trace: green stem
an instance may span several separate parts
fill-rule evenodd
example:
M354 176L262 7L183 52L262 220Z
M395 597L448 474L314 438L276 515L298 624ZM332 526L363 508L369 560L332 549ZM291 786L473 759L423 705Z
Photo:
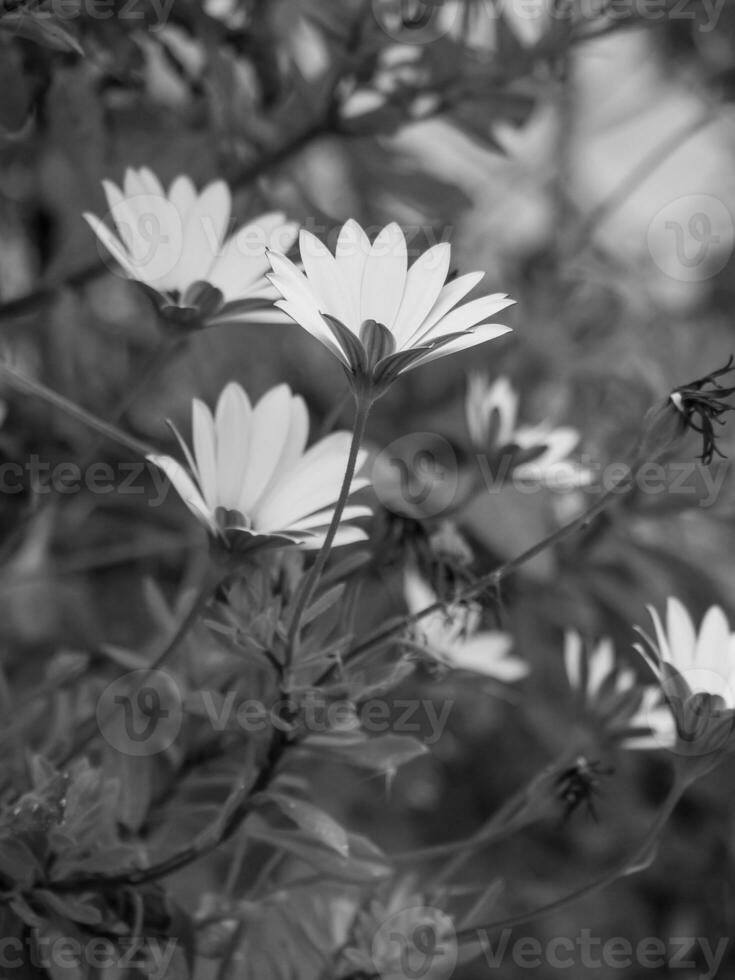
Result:
M205 576L204 581L186 614L173 634L165 643L160 651L146 668L144 673L129 693L131 698L145 685L152 675L176 650L196 623L213 593L222 580L223 576L220 570L210 568ZM98 734L101 726L96 714L82 724L82 733L72 746L58 763L59 767L63 767L90 744ZM116 703L103 723L109 723L115 713L121 707Z
M533 910L480 926L463 929L457 932L456 939L458 943L482 942L481 935L525 924L560 910L578 901L603 889L627 874L631 873L631 868L644 859L674 810L688 784L686 780L676 778L662 807L643 838L631 853L618 862L615 867L587 884L556 900Z
M523 829L544 816L557 805L554 788L559 776L579 752L563 752L556 761L547 766L518 791L476 832L464 840L435 847L426 849L426 857L450 856L450 860L439 870L434 879L437 884L450 879L455 876L469 858L473 857L477 852L471 848L484 847L496 843Z
M114 425L121 419L142 393L150 381L184 341L178 338L173 340L167 339L159 344L136 371L137 380L118 403L106 421L107 426ZM3 545L0 551L0 564L6 555L11 554L18 541L22 540L28 526L32 520L37 520L43 510L54 505L58 498L52 495L45 498L41 506L31 510L16 526ZM101 443L109 436L106 432L103 438L95 441L85 454L78 466L79 470L83 472L94 460Z
M152 380L170 360L179 347L183 346L184 340L180 338L171 339L166 338L157 345L140 366L136 368L136 380L116 405L107 421L107 425L114 425L118 423L138 399ZM89 450L79 468L84 469L93 458L99 447L98 441Z
M372 403L370 398L363 396L356 396L356 410L352 437L347 464L340 492L330 524L321 547L309 571L302 581L294 601L294 610L289 627L286 646L287 666L292 663L298 646L301 621L316 588L330 554L333 542L337 533L345 506L350 495L360 448L365 430L367 419Z
M474 581L461 590L453 601L458 602L474 598L487 589L497 589L502 580L550 547L558 543L575 531L584 527L605 508L613 497L629 492L635 484L629 473L625 475L594 503L582 513L516 557L502 564L492 571ZM433 613L444 610L447 602L439 600L415 613L402 616L387 625L372 632L361 642L348 651L340 663L330 666L316 682L317 686L329 682L339 670L352 663L361 656L404 632L407 628Z
M113 425L104 421L53 390L38 382L22 375L0 360L0 376L15 388L35 395L48 404L99 433L108 439L124 446L139 455L145 456L157 452L153 447L128 435Z
M220 828L216 836L201 834L189 845L159 862L146 868L134 868L106 875L81 876L47 885L57 892L70 892L88 889L118 888L122 885L133 885L138 886L155 881L175 873L215 851L235 834L251 811L251 800L268 788L278 768L282 757L289 746L284 733L276 730L272 736L268 754L255 781L248 790L246 799L239 804Z

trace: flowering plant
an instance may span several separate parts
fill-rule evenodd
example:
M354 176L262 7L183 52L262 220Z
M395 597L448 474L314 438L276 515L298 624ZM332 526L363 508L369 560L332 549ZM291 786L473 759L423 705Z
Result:
M605 927L667 921L716 922L719 888L692 904L689 884L727 865L720 835L728 782L724 776L735 742L735 647L731 567L733 358L722 352L729 310L709 311L706 286L735 235L730 208L712 196L682 194L645 220L643 259L612 219L642 167L609 194L580 182L576 145L606 102L583 103L596 69L577 54L590 35L613 34L617 19L575 10L523 20L503 4L483 21L479 3L382 4L239 0L115 5L113 10L16 0L0 5L1 323L0 390L0 973L9 980L446 980L477 976L474 960L513 977L528 961L500 962L514 929L558 929L536 970L558 966L559 940L587 932L588 898L616 885L594 910ZM676 44L660 44L646 70L672 47L709 61L694 91L726 71L732 37L686 40L677 24ZM677 876L655 855L679 833ZM632 227L644 209L639 194L626 217ZM731 296L724 278L711 295Z

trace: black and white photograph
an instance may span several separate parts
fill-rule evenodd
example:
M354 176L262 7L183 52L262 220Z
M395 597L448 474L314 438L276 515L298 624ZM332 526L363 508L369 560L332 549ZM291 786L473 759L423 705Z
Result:
M0 0L0 980L727 980L735 975L735 41L735 0Z

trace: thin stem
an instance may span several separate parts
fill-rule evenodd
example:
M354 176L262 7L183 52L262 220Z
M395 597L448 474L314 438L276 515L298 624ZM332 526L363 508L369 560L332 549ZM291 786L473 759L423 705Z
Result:
M669 134L638 162L613 190L584 218L574 237L573 249L578 252L592 237L600 225L623 204L638 188L647 179L683 145L695 136L716 118L712 110L708 110L701 115L687 122Z
M434 881L438 884L455 876L468 859L477 852L469 849L473 846L486 846L496 843L521 830L542 817L556 804L554 785L561 774L578 752L563 752L559 758L536 775L507 801L479 830L463 841L439 846L445 854L450 855L450 860L436 875ZM439 856L438 849L434 856Z
M108 875L82 876L47 885L57 892L69 892L85 889L117 888L122 885L140 885L164 878L199 860L217 849L234 835L251 811L251 800L267 789L277 769L288 744L284 733L276 729L273 733L267 757L256 779L248 791L247 798L241 802L229 816L216 837L211 837L205 832L183 849L157 863L146 868L135 868Z
M142 677L138 679L128 696L132 697L140 691L154 673L178 648L198 620L213 593L223 578L221 571L209 568L202 585L186 614L173 634L164 644L162 648L145 669ZM83 722L81 735L57 764L62 768L75 756L85 749L96 736L102 726L109 723L120 708L122 703L116 702L105 719L100 723L96 714Z
M307 147L318 138L331 132L335 128L331 101L323 117L299 130L286 143L263 155L240 173L232 183L233 188L243 188L254 182L265 172L285 162L291 157ZM98 278L110 270L107 262L100 259L64 277L59 278L15 299L0 304L0 320L18 317L29 313L51 300L58 290L64 287L79 287Z
M126 447L137 454L144 456L155 453L155 449L147 444L128 435L113 425L103 420L82 408L70 400L37 381L25 377L0 360L0 376L10 383L13 387L37 396L43 401L111 440Z
M558 543L575 531L582 528L606 508L611 499L630 491L634 484L630 474L626 475L582 513L516 557L502 564L492 571L472 582L459 592L454 601L459 602L476 597L485 590L496 589L502 580L547 549ZM408 627L428 616L445 608L446 603L439 600L415 613L405 615L368 635L363 641L347 652L340 664L331 666L316 683L320 684L330 680L339 667L343 667L401 633Z
M601 890L627 874L646 857L675 808L688 784L686 780L675 779L666 800L643 838L634 849L610 870L587 884L556 900L533 910L480 926L463 929L456 933L457 943L481 942L484 934L525 924L569 906L583 898Z
M184 338L166 338L159 343L145 359L141 365L135 369L136 376L135 381L114 408L108 420L108 424L115 424L119 422L137 400L152 380L170 360L172 356L184 343ZM86 454L84 462L80 465L82 469L99 448L99 443L95 443Z
M119 422L174 352L184 342L181 338L163 340L136 370L136 381L119 401L106 421L106 425L113 425ZM4 555L10 554L18 541L22 538L32 520L37 520L41 512L56 503L57 497L53 495L45 498L43 504L22 518L0 550L0 563ZM93 462L102 442L108 437L106 433L103 438L95 441L87 451L78 465L78 470L83 472Z
M298 645L301 621L315 590L322 572L329 557L334 540L337 533L345 506L350 495L361 444L364 435L367 419L372 403L369 398L357 395L355 417L352 437L347 464L340 492L330 524L321 547L308 573L302 581L294 601L295 608L289 626L286 648L287 666L292 662Z

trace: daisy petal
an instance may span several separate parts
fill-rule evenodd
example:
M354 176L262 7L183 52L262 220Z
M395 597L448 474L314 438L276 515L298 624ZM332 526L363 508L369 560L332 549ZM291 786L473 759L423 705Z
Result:
M451 259L451 246L444 243L435 246L424 253L416 260L408 271L403 299L396 317L395 335L398 349L402 349L404 342L416 333L433 308L444 286Z
M217 498L217 481L216 448L214 421L210 411L206 405L197 398L192 402L192 438L195 458L197 463L197 472L204 499L210 511L214 512L219 502Z
M482 324L471 331L434 350L430 351L422 356L419 360L409 365L404 371L411 370L418 366L423 365L440 358L489 341L511 332L511 328L497 324Z
M146 458L164 472L182 500L190 510L207 528L213 534L217 534L217 526L211 513L200 493L190 476L178 462L169 456L150 455Z
M392 331L403 299L407 276L407 251L405 238L401 229L396 223L391 223L380 232L374 242L364 268L361 296L360 323L372 319L382 324Z

